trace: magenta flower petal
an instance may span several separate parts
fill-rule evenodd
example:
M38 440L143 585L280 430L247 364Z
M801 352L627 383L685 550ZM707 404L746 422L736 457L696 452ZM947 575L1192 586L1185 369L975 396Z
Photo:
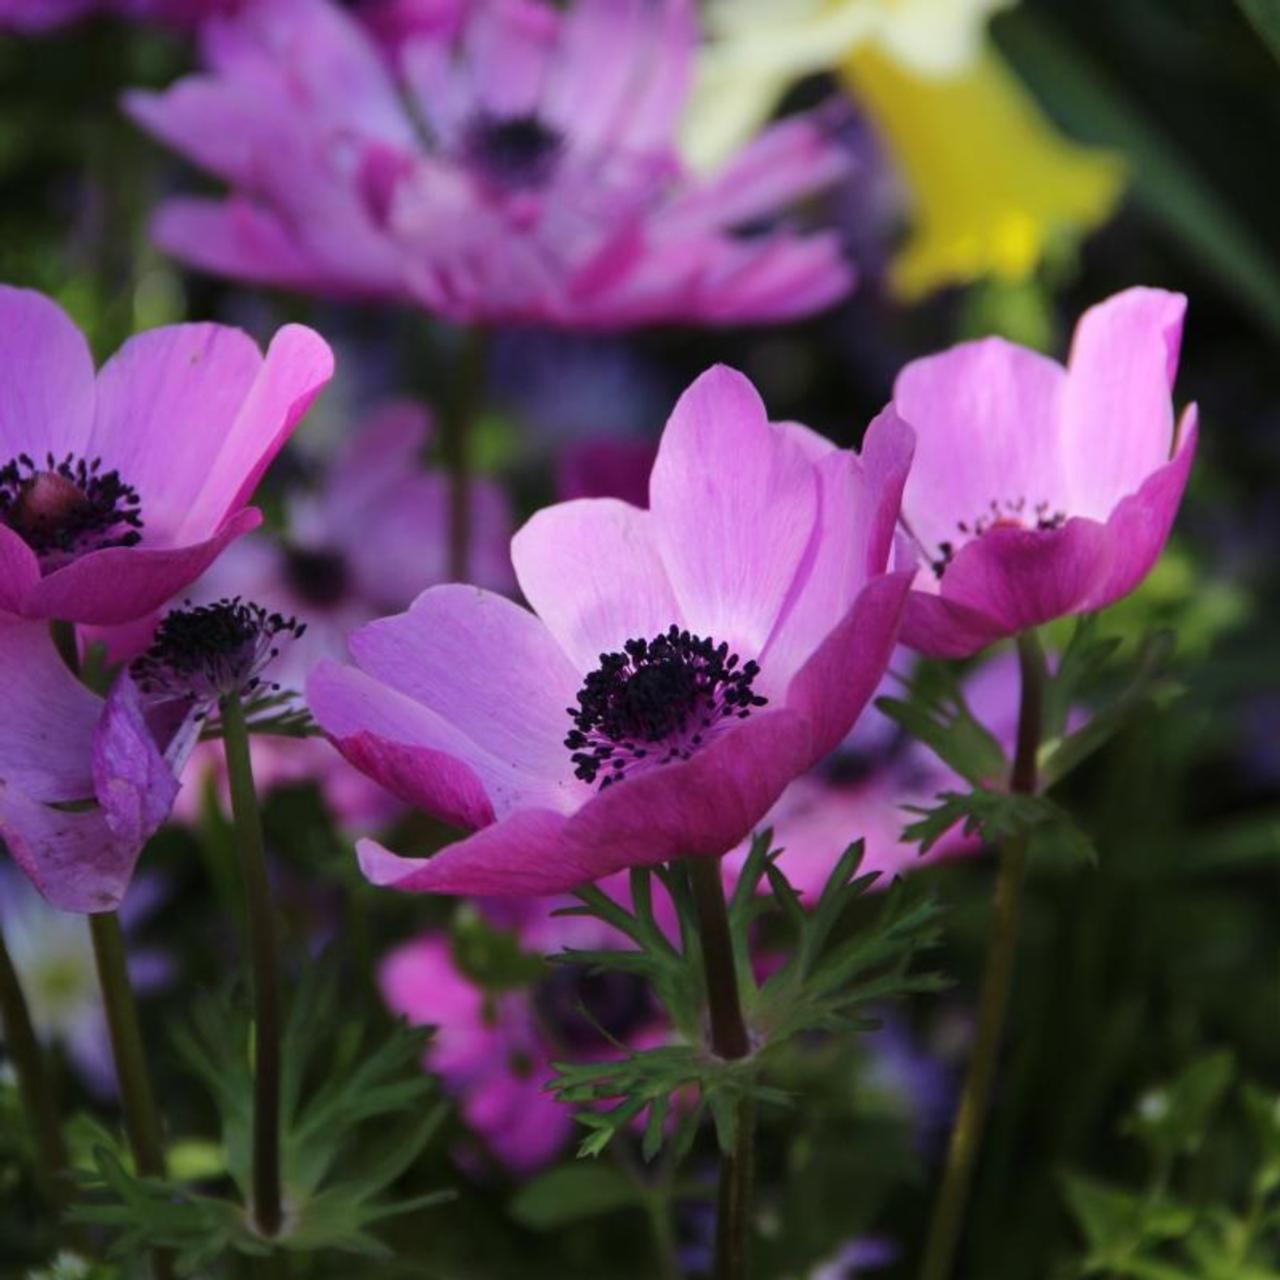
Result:
M26 592L21 611L26 617L71 618L95 625L109 626L129 623L156 610L203 574L230 542L261 525L261 513L248 507L235 514L217 533L201 542L172 548L126 547L109 548L89 554L39 580Z
M0 612L19 614L23 611L25 598L40 581L40 569L38 559L23 539L0 522Z
M787 705L798 709L808 718L811 728L810 764L828 753L842 740L876 689L891 659L914 574L903 572L877 577L863 589L842 621L829 634L793 679L787 691Z
M537 512L512 539L511 555L521 590L562 649L577 666L566 698L559 703L560 720L580 681L576 669L590 669L602 653L617 647L620 638L656 635L683 618L656 543L656 528L648 512L614 499L604 498L567 501ZM617 569L624 562L629 568L625 578Z
M720 365L701 375L679 399L662 438L649 487L656 540L686 626L755 655L762 653L813 537L818 514L818 486L815 471L802 449L783 429L772 427L757 392L743 375ZM732 475L725 472L732 458Z
M57 304L37 292L0 284L0 333L4 334L0 352L0 466L21 453L51 452L57 457L85 453L93 421L94 391L94 366L85 337Z
M462 761L441 751L387 740L367 731L362 731L350 736L335 739L335 744L347 761L402 801L437 815L450 824L468 829L483 827L495 820L494 810L483 784L473 768Z
M93 768L95 791L111 836L122 845L140 849L167 817L179 792L179 781L160 750L144 717L139 690L126 671L115 682L95 732L93 743Z
M404 892L425 892L504 895L552 893L570 888L595 878L597 873L589 854L563 839L566 823L564 815L545 810L524 809L444 849L429 859L402 858L369 839L358 842L357 851L362 872L374 885L394 887Z
M1194 403L1184 412L1178 431L1178 445L1173 459L1155 470L1144 480L1137 492L1121 498L1106 524L1113 548L1111 571L1105 582L1096 588L1091 607L1100 608L1126 595L1142 582L1156 562L1167 540L1188 480L1198 441L1198 413Z

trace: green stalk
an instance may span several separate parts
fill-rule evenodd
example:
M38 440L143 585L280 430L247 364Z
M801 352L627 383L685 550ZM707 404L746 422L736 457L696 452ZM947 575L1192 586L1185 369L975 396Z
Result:
M470 574L472 518L473 464L473 430L483 402L487 362L487 335L478 327L465 333L455 380L455 390L441 423L441 453L449 481L448 572L451 581L468 581Z
M698 920L706 983L712 1049L722 1059L735 1060L749 1056L751 1045L742 1010L732 941L718 858L694 857L686 859ZM746 1280L749 1263L749 1231L753 1185L754 1108L751 1097L744 1096L737 1102L734 1149L721 1153L719 1181L715 1268L715 1280Z
M36 1173L41 1191L59 1213L65 1207L68 1189L65 1180L68 1168L68 1157L47 1062L34 1030L25 996L2 933L0 933L0 1024L3 1028L5 1047L16 1072L20 1098L35 1139Z
M128 972L124 938L117 912L89 915L89 925L125 1117L127 1133L137 1174L144 1177L165 1178L166 1168L159 1113L155 1101L133 989ZM152 1271L157 1280L167 1280L172 1274L172 1259L162 1250L152 1252Z
M1001 848L994 897L992 922L979 1000L976 1038L951 1135L942 1183L936 1200L919 1275L921 1280L947 1280L953 1267L977 1159L986 1124L1012 984L1026 868L1027 842L1025 835L1008 840ZM1034 630L1018 636L1021 695L1015 755L1010 777L1011 792L1033 794L1037 785L1037 757L1042 736L1046 669L1044 654Z
M252 1209L255 1226L267 1239L278 1235L283 1219L281 1180L281 1058L280 983L275 919L266 864L263 831L252 770L248 729L238 692L223 697L220 707L235 829L246 898L252 977L255 1026Z

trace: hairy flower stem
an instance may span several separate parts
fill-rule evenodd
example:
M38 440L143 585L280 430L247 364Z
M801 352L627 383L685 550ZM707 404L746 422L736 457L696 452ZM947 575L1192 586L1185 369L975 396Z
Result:
M246 901L251 963L255 1030L252 1207L254 1226L266 1238L278 1235L283 1219L281 1180L281 1062L280 983L275 920L266 866L263 831L252 770L248 730L238 693L223 698L220 705L233 815Z
M144 1177L165 1178L166 1166L159 1113L155 1101L133 989L128 972L125 944L118 915L112 911L88 916L98 976L105 1007L114 1062L119 1080L127 1133L137 1174ZM172 1258L162 1250L152 1252L152 1272L157 1280L166 1280L173 1275Z
M16 1073L20 1098L35 1140L36 1174L42 1193L59 1212L65 1206L68 1190L65 1180L68 1164L67 1152L45 1055L35 1034L25 996L2 933L0 933L0 1019L5 1047Z
M482 329L474 328L465 334L454 377L454 391L441 424L441 454L449 480L448 571L451 580L469 581L471 566L471 538L473 518L473 441L474 427L483 403L487 363L487 335Z
M725 1060L741 1059L750 1053L751 1045L742 1012L732 940L718 859L703 857L686 859L697 914L706 983L712 1050ZM748 1274L748 1255L753 1175L754 1110L751 1098L744 1095L736 1104L735 1135L732 1151L722 1152L719 1182L715 1269L716 1280L743 1280Z
M1002 845L994 896L992 920L979 1002L975 1041L950 1138L942 1184L935 1202L919 1280L945 1280L951 1274L975 1167L987 1119L1012 982L1026 867L1027 837L1019 835ZM1011 792L1033 794L1037 785L1037 757L1041 741L1046 667L1044 654L1034 630L1018 636L1021 694L1015 755L1009 782Z

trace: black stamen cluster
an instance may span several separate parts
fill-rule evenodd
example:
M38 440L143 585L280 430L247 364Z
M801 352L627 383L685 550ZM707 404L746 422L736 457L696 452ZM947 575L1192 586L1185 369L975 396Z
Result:
M299 638L307 628L296 620L236 597L211 604L171 611L159 624L152 646L132 664L131 671L143 693L165 697L191 698L199 702L213 701L231 694L248 694L262 686L261 672L279 653L278 636Z
M740 665L739 655L730 653L728 647L674 626L651 640L629 639L621 652L601 654L599 668L588 675L577 696L578 706L567 708L575 726L563 741L572 753L576 777L592 784L604 770L601 789L623 778L628 767L643 759L659 765L690 758L712 728L726 718L744 718L768 700L751 690L760 666L753 660Z
M18 533L38 556L68 555L115 546L133 546L141 539L140 499L135 489L123 482L116 470L102 472L102 458L87 460L69 453L60 461L50 452L42 466L24 452L0 467L0 520Z
M563 140L559 132L533 114L504 118L483 114L474 119L465 131L463 144L466 159L496 185L516 190L532 189L544 185L553 172L561 152Z
M1062 510L1052 510L1048 502L1038 502L1031 509L1032 523L1028 524L1024 517L1027 513L1028 503L1024 496L1011 500L991 500L989 510L971 521L957 521L956 528L965 539L977 538L992 528L1005 524L1032 528L1042 532L1061 528L1068 517ZM956 547L952 541L938 542L938 555L931 566L936 576L940 578L954 558Z

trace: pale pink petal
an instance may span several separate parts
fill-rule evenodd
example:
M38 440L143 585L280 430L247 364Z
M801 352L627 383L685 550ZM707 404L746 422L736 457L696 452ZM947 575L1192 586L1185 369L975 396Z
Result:
M1059 421L1066 378L1058 363L1002 339L990 338L958 345L947 352L910 362L897 377L893 401L896 411L916 432L915 460L905 487L903 517L929 561L943 558L943 544L960 545L967 535L958 526L1005 513L1005 504L1021 504L1021 515L1034 524L1036 504L1045 503L1049 513L1071 513Z
M805 446L819 476L820 511L817 526L779 625L761 658L771 680L785 683L839 623L868 579L883 573L888 566L906 477L911 463L914 435L889 407L867 429L861 456L839 449L802 427L788 425L785 430Z
M581 799L563 739L572 726L568 711L581 684L581 675L570 664L542 622L529 611L496 594L463 584L447 584L426 590L407 613L375 621L351 635L348 646L361 669L454 725L486 754L543 781L545 788L564 797L556 809Z
M751 383L738 372L719 365L700 376L680 398L664 432L651 478L650 495L656 542L686 625L696 633L729 643L746 660L761 655L800 568L818 517L818 479L801 445L769 424L763 404Z
M40 464L51 451L59 460L68 453L84 455L93 418L94 364L84 335L58 305L40 293L0 284L0 331L6 335L0 349L0 467L24 452Z
M683 619L655 542L655 526L651 514L615 499L601 498L560 503L536 513L513 538L511 555L521 590L574 666L576 677L569 701L581 683L581 676L595 668L602 653L619 651L628 638L650 639Z
M174 537L179 539L203 537L249 500L272 460L333 374L333 354L327 343L315 332L301 325L286 325L274 335L258 373L233 420L225 427L220 448L211 460L205 482Z
M1178 362L1186 303L1184 295L1151 288L1131 288L1086 311L1078 323L1072 347L1063 406L1063 435L1072 513L1105 520L1120 498L1136 492L1146 477L1170 460L1174 438L1174 414L1171 395Z
M930 658L968 658L1009 634L1003 623L995 617L976 608L964 605L944 595L916 589L910 592L904 614L901 635L902 643Z
M23 600L22 611L28 617L54 618L105 626L128 623L153 612L200 577L230 542L261 524L261 513L248 507L237 514L211 537L191 545L170 548L114 547L88 553L32 585Z
M547 6L527 0L495 0L490 4L478 6L466 29L465 50L479 105L497 118L514 118L535 115L559 29L558 15Z
M122 480L136 489L141 501L143 546L170 546L205 484L230 428L263 363L256 343L240 330L215 324L187 324L155 329L130 338L104 366L99 376L97 407L91 443L92 456L102 456L104 470L118 469Z

